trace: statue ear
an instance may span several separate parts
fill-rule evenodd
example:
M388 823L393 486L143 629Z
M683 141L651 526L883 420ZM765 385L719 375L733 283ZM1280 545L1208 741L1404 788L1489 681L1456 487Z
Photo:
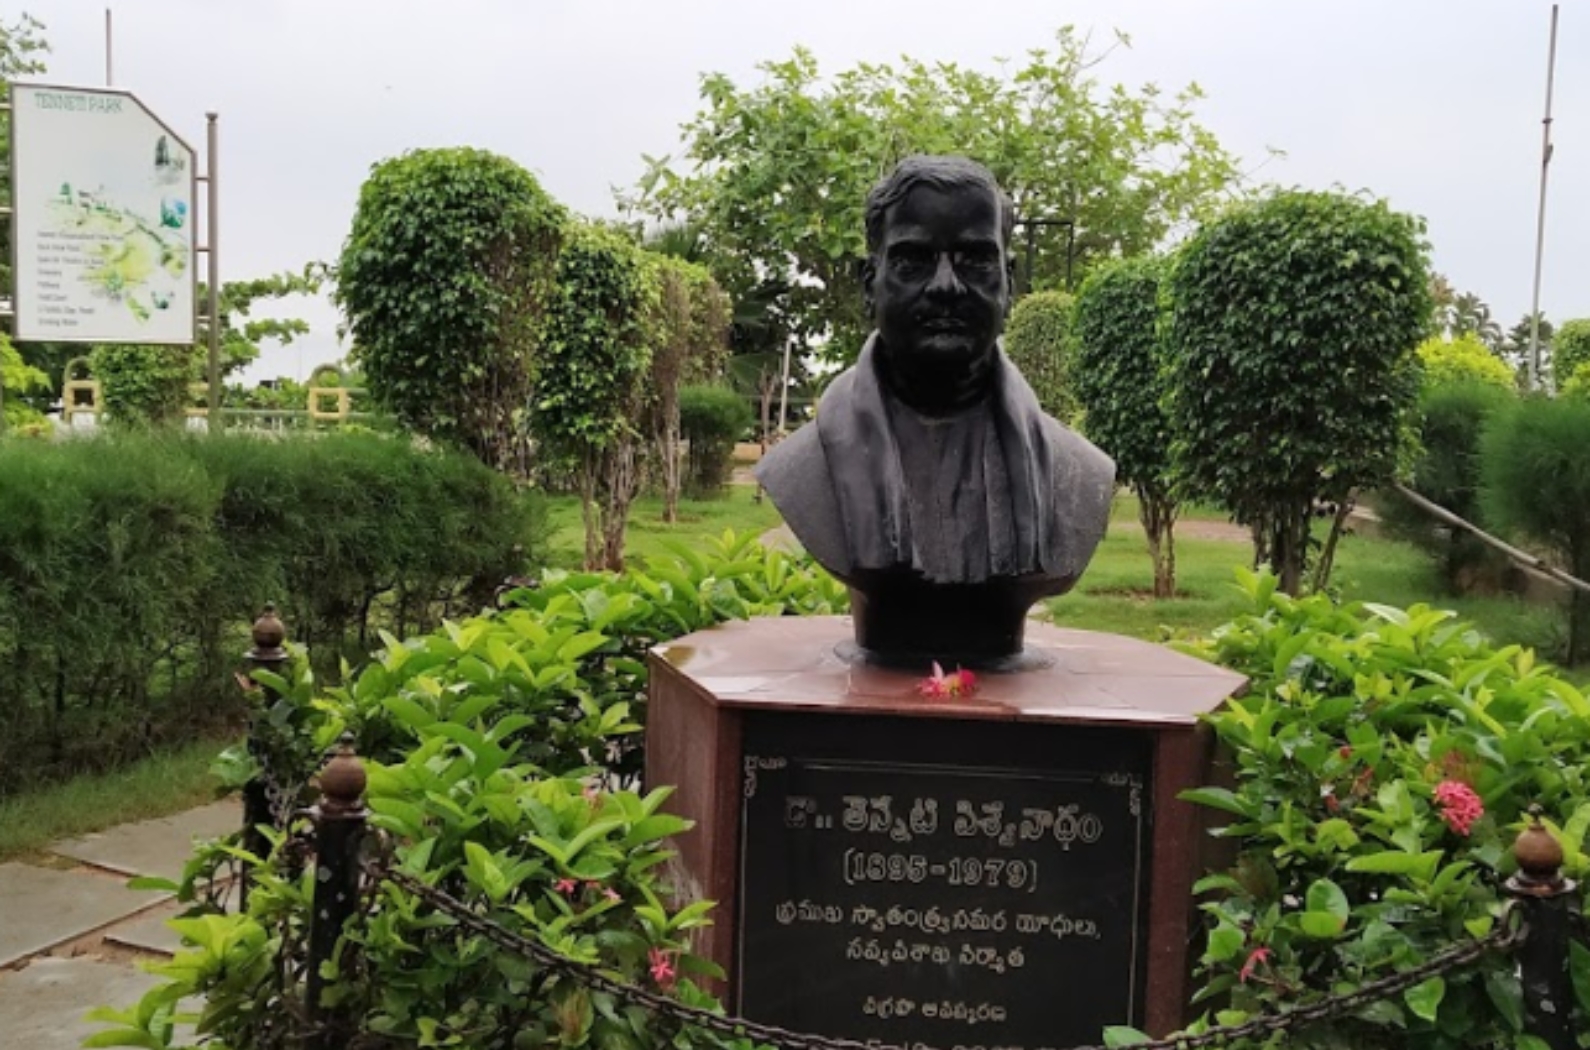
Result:
M862 287L863 304L866 315L870 319L873 313L875 302L874 290L873 285L876 278L876 265L874 259L870 256L857 260L856 273Z

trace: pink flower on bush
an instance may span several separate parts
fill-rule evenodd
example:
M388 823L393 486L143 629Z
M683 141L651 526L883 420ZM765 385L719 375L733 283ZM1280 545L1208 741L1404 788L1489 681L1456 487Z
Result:
M553 885L556 891L566 896L571 897L578 891L578 883L573 878L564 878L559 880Z
M606 899L611 902L620 902L622 899L621 895L615 890L609 886L604 892Z
M676 977L676 971L670 959L670 953L660 948L652 947L649 953L649 972L654 982L664 989L670 988Z
M919 683L918 692L925 697L934 698L949 698L969 696L976 691L976 677L971 671L960 669L947 675L938 663L933 662L933 674Z
M1271 950L1266 947L1259 947L1252 950L1239 972L1239 981L1243 983L1247 982L1261 964L1267 964L1271 955Z
M1468 837L1474 823L1484 816L1484 807L1481 799L1469 785L1456 780L1445 780L1436 786L1432 795L1439 809L1441 818L1453 832Z

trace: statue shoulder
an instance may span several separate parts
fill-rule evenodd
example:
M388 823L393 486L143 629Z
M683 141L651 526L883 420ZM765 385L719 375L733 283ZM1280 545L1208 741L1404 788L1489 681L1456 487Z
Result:
M818 562L837 575L848 571L851 563L838 501L835 494L828 461L816 424L812 422L801 427L766 453L753 472L791 529Z

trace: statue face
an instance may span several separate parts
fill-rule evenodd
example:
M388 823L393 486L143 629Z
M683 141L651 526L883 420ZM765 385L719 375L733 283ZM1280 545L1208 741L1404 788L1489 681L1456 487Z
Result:
M925 366L937 371L960 364L969 365L993 352L1011 302L1011 275L1000 223L1000 207L992 194L973 188L940 189L920 184L887 211L877 255L866 274L874 321L887 354L902 368Z

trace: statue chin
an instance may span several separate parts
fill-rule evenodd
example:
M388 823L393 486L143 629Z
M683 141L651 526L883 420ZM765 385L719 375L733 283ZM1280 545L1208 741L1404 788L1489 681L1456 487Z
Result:
M912 569L902 567L888 570L853 570L844 577L850 591L856 645L851 656L869 663L922 670L935 661L948 669L955 666L988 670L1015 670L1024 664L1023 646L1027 613L1036 601L1069 592L1079 576L1059 577L1036 574L993 578L977 584L936 584Z

